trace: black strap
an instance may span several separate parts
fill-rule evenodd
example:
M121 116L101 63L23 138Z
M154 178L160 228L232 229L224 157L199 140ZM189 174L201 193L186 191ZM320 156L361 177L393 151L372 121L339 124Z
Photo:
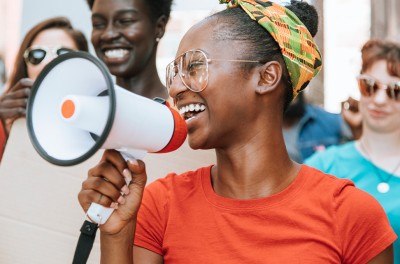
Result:
M96 232L98 228L98 225L89 221L85 220L80 230L81 233L78 242L75 252L74 258L73 260L73 264L86 264L93 246L96 235Z

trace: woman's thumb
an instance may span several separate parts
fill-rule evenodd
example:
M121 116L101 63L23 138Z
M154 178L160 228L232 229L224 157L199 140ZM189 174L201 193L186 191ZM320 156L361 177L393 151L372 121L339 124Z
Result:
M128 167L128 168L132 174L132 180L131 184L134 184L140 186L144 188L144 187L146 184L147 179L147 175L146 171L145 164L143 161L134 159L130 159L127 161Z

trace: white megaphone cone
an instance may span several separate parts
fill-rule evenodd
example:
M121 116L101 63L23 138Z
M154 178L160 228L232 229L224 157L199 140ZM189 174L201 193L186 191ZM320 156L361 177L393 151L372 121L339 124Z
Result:
M125 158L130 157L140 159L148 152L158 153L174 151L182 145L186 138L187 132L186 124L177 111L163 104L135 94L117 86L113 83L107 70L102 63L90 54L82 52L71 52L58 57L45 67L33 85L27 108L27 123L30 139L36 150L44 159L56 165L67 166L79 164L89 158L100 149L118 149ZM88 212L88 216L96 223L103 224L111 214L113 210L93 203Z

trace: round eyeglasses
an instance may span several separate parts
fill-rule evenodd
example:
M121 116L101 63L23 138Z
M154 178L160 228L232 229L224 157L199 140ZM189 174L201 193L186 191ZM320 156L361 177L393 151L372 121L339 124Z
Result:
M166 85L168 90L169 90L176 76L179 75L182 82L188 89L194 92L201 92L207 87L209 74L209 63L213 61L226 61L231 62L254 63L261 63L260 61L250 60L237 60L215 59L209 59L204 51L200 50L190 50L180 55L174 60L167 65L166 72Z

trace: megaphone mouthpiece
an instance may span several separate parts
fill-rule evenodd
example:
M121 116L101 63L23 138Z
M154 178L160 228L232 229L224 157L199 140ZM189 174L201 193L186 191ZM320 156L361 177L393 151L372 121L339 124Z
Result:
M187 136L187 128L185 120L180 116L179 112L172 108L170 106L167 101L166 105L170 110L173 116L174 122L174 130L172 134L171 140L169 142L164 148L159 151L155 152L156 153L166 153L174 151L180 147L184 142Z
M62 103L61 110L62 115L65 119L69 119L70 118L74 115L75 111L75 105L73 101L69 99L67 100L66 100Z

